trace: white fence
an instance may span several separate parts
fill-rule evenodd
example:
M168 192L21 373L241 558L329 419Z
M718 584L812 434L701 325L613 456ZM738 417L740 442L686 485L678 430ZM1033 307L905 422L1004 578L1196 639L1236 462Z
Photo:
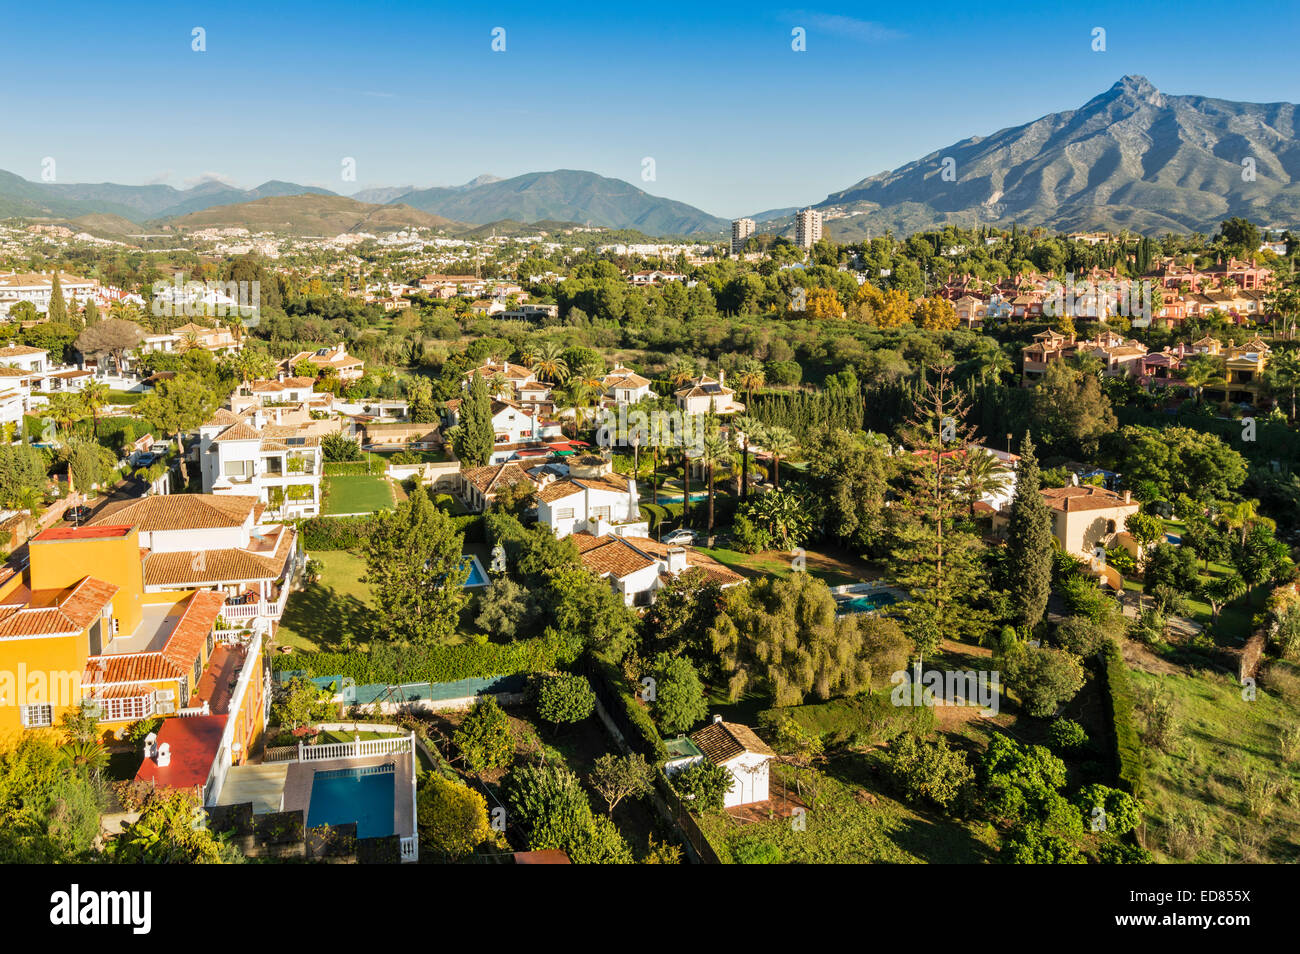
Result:
M400 838L400 851L401 863L410 863L418 861L418 839L414 836Z
M286 585L281 588L281 593L278 599L272 602L260 600L254 602L242 604L227 604L222 607L221 616L227 620L240 620L258 618L263 618L277 620L281 618L289 593L289 587Z

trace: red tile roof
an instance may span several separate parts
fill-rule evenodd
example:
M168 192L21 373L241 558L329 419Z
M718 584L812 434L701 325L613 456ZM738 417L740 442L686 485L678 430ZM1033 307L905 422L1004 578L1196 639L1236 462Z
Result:
M227 719L226 714L166 719L158 732L157 745L168 744L170 751L170 762L167 766L159 767L155 759L146 758L136 774L137 779L146 781L151 780L160 788L191 789L206 784L219 748Z
M34 542L47 542L77 539L107 539L127 536L133 528L127 524L120 525L110 525L74 527L51 527L34 536Z

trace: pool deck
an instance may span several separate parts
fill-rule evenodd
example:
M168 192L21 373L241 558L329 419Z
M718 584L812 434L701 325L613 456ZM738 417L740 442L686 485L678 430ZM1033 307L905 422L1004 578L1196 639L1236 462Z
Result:
M414 807L410 789L410 781L413 777L414 752L371 756L289 763L283 790L282 811L302 810L304 819L308 817L311 791L316 772L367 767L395 763L394 833L404 837L415 835Z

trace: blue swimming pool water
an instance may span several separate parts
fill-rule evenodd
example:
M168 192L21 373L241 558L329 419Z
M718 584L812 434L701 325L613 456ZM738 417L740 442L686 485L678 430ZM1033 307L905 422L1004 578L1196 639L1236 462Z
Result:
M468 557L465 561L469 568L469 575L463 585L465 587L482 586L487 584L487 579L477 560Z
M839 602L838 607L842 612L871 612L894 603L898 600L893 594L886 591L858 596Z
M358 838L389 836L394 833L395 787L395 771L392 765L363 768L334 770L316 773L313 778L307 822L309 827L324 825L338 825L356 822Z

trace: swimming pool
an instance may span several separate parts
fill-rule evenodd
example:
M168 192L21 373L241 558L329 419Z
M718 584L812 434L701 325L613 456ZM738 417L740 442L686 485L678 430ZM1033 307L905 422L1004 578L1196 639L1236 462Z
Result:
M307 822L308 827L356 823L358 838L389 836L394 833L395 793L395 765L389 764L376 766L315 772L312 782Z
M489 583L486 575L477 557L471 554L466 556L464 562L469 568L469 575L463 584L463 587L472 587L485 586Z
M837 608L842 612L852 612L857 613L874 611L897 602L897 598L891 593L887 591L878 591L866 595L856 596L843 600L837 601Z

